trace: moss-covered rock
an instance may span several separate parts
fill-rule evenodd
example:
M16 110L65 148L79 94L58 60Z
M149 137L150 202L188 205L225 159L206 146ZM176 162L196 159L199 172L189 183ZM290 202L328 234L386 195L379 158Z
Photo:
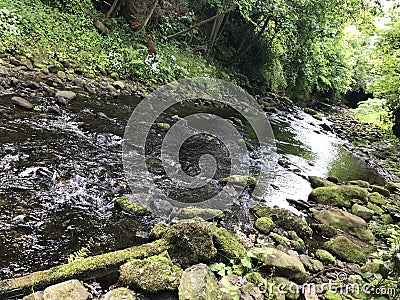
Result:
M400 192L400 183L390 182L389 182L385 185L385 189L386 189L391 193L393 193Z
M309 181L313 190L314 188L330 186L335 186L335 184L328 180L320 177L314 176L309 176Z
M354 185L364 188L368 188L370 187L370 183L366 181L362 180L354 180L346 182L346 184Z
M385 188L381 186L376 185L372 185L370 188L371 192L375 192L380 194L385 197L389 197L390 195L390 191Z
M384 212L384 210L377 205L371 202L368 202L367 207L367 208L371 209L374 213L376 215L382 215Z
M291 300L295 300L299 299L300 295L300 290L297 284L283 277L272 277L270 280L277 286L281 287L281 292L284 292L285 298Z
M166 123L163 123L159 122L161 123L156 123L154 124L156 128L157 128L164 131L168 131L170 128L170 124Z
M269 235L276 243L285 247L286 248L288 248L290 243L288 238L285 237L277 233L273 232L272 231Z
M303 254L302 254L300 255L299 256L300 260L308 271L315 273L319 272L323 270L324 270L324 266L319 260L313 259L307 255Z
M330 186L328 187L320 187L313 190L309 196L309 200L323 204L328 205L340 207L351 207L351 199L360 199L363 203L367 203L368 199L368 192L364 189L359 187L353 186Z
M322 121L323 120L323 116L320 114L316 114L312 115L312 117L318 120Z
M312 229L316 232L321 236L328 238L331 238L337 235L337 230L331 226L324 224L315 224L315 223L310 225Z
M333 227L341 230L368 243L374 243L375 239L373 234L367 227L367 223L361 218L357 216L342 210L334 208L334 209L325 210L317 212L314 215L315 219L322 223Z
M311 108L306 107L305 109L304 107L304 112L311 115L315 115L319 113L315 110Z
M374 211L364 206L358 204L354 204L352 207L352 212L353 214L362 218L365 220L370 220L374 214Z
M179 286L179 299L182 300L212 300L220 298L220 292L216 278L207 265L203 264L198 264L192 266L185 270L181 278Z
M249 282L250 282L258 286L265 284L266 284L266 281L262 275L258 272L250 272L245 275L245 279Z
M346 261L361 264L365 263L367 257L367 253L359 246L354 243L344 236L338 236L332 240L325 243L324 246L338 257Z
M331 265L336 265L336 260L334 256L330 253L327 251L322 249L318 249L315 254L317 258L326 264Z
M80 281L74 279L57 284L49 287L44 290L43 294L43 298L47 300L68 300L72 299L77 300L87 300L91 296L83 285Z
M256 186L257 182L257 180L256 178L252 176L238 175L231 175L231 176L224 178L219 181L223 182L232 183L237 185L253 187Z
M106 293L102 299L103 300L123 300L121 299L128 300L134 300L138 299L133 291L129 289L124 287L120 287L112 290Z
M377 192L372 192L374 193L370 193L368 197L368 201L380 206L384 205L388 202L387 201L384 196Z
M159 222L152 228L149 234L152 239L158 239L162 237L162 236L166 231L169 227L169 225L164 222Z
M131 260L120 267L120 280L123 284L133 288L139 288L145 292L154 293L162 291L170 290L172 291L177 289L183 272L181 268L173 264L167 252L141 260L139 259Z
M213 232L213 236L215 244L218 250L221 250L224 255L229 259L234 259L239 260L246 256L247 252L243 244L238 241L229 231L224 228L219 228Z
M307 278L307 274L303 265L300 260L296 258L274 248L255 248L252 252L255 258L262 263L266 268L270 269L274 269L277 275L283 276L296 282L297 283L301 284L305 282Z
M255 223L255 227L260 231L266 234L267 234L275 227L275 223L273 222L271 218L265 217L260 217L262 218L258 218Z
M176 217L175 215L175 219L190 219L195 217L199 217L205 220L217 219L221 219L224 215L223 211L217 209L205 208L185 207L187 208L182 208L178 210Z
M135 203L126 196L115 199L115 203L123 210L131 214L139 215L143 215L150 214L150 210L146 207L142 205Z
M391 214L382 214L380 217L380 218L383 222L385 224L392 224L393 222L393 218L389 215Z
M213 243L213 235L209 223L199 219L190 219L181 221L169 227L163 236L170 246L168 251L171 258L175 260L183 267L185 267L202 262L209 263L211 259L215 257L217 251Z
M260 206L256 206L252 208L252 212L259 217L267 217L273 220L274 223L284 229L288 230L292 230L296 232L299 236L303 238L309 238L312 234L312 230L304 220L298 216L286 209L275 207Z

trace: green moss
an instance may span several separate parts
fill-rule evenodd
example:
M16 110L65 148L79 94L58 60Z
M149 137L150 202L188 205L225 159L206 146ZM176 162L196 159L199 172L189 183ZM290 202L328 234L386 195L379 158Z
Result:
M337 234L337 230L331 226L324 224L311 224L311 228L317 232L320 235L324 237L330 238L336 236Z
M245 279L249 282L250 282L256 285L261 285L266 283L266 281L262 275L258 272L250 272L245 275Z
M305 109L304 107L304 112L311 115L316 115L319 113L315 110L307 107Z
M246 256L247 252L245 248L229 231L224 228L219 228L213 232L213 238L218 251L222 251L223 255L230 259L234 259L239 260Z
M166 290L175 290L178 288L180 279L183 271L180 267L173 264L166 251L158 255L149 257L145 259L135 259L128 262L121 266L120 271L120 279L122 283L133 288L139 288L145 292L154 293Z
M370 209L375 212L373 213L377 215L382 215L384 212L384 210L377 205L372 203L373 202L369 202L366 207Z
M372 192L374 193L370 193L368 197L369 202L371 202L378 205L384 205L388 202L387 201L381 194L377 192Z
M256 216L261 217L267 217L273 220L274 223L284 229L288 230L292 230L296 232L300 237L305 238L312 236L312 230L304 220L298 216L286 209L276 207L258 206L254 206L251 210Z
M387 276L388 270L385 266L385 262L379 259L374 259L374 260L367 263L363 266L361 268L361 272L364 273L380 274L384 276Z
M322 249L318 249L315 254L318 259L323 262L327 264L336 265L336 260L334 256L330 253L327 251Z
M363 188L368 188L370 187L370 183L366 181L360 180L351 180L353 181L348 181L347 184L356 185Z
M155 126L160 129L166 131L168 131L170 129L170 125L167 123L155 123Z
M323 120L323 116L320 114L316 114L312 115L312 117L318 120L322 121Z
M115 201L121 208L122 209L127 212L138 215L145 215L150 213L150 211L147 207L140 205L134 203L123 197L119 197L121 198L117 198Z
M335 186L335 184L331 182L326 179L320 177L314 176L309 176L309 181L311 185L312 188L324 187L329 186Z
M159 222L152 228L150 232L150 236L155 239L158 239L162 237L163 233L165 233L169 225L163 222Z
M346 261L361 264L365 262L367 257L367 253L359 246L355 244L346 237L344 236L337 236L335 239L327 242L324 245L328 250L333 252L337 256Z
M382 214L380 217L384 224L392 224L393 222L393 221L392 217L388 214Z
M362 218L365 220L367 220L371 219L374 214L374 211L366 207L362 206L358 204L354 204L352 207L352 212L353 214Z
M324 295L326 299L327 300L342 300L342 296L337 293L331 290L327 290L329 291L326 291L325 295Z
M391 193L395 193L400 191L400 183L390 182L388 182L385 186L386 189Z
M260 217L262 218L258 218L255 223L255 227L262 232L266 234L268 234L275 226L275 224L270 218L266 217Z
M347 208L351 207L351 199L358 199L365 203L367 202L368 198L368 192L364 189L359 187L353 186L330 186L328 187L320 187L313 190L309 196L309 199L312 201L327 205L335 206L340 207L347 207Z
M272 232L268 235L275 241L275 242L286 247L290 246L289 245L289 239L285 238L287 237L282 236L279 234Z
M381 186L376 185L373 185L371 186L371 190L372 192L376 192L380 194L385 197L389 197L390 196L390 192L385 188Z
M284 288L285 295L285 299L294 300L296 300L300 298L300 290L297 285L297 284L283 277L274 277L270 279L276 284L276 285Z

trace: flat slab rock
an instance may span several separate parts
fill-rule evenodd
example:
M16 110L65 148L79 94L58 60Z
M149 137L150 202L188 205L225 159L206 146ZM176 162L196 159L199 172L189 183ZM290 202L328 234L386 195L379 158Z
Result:
M11 98L11 103L19 107L24 109L29 110L33 109L33 105L27 100L21 97L15 96Z
M75 93L71 91L57 91L56 96L57 97L59 97L64 98L68 100L72 100L76 98L76 93Z

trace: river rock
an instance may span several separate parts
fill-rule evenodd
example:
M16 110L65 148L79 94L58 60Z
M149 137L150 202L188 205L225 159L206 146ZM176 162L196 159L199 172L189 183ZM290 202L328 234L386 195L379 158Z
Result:
M106 293L102 299L103 300L134 300L138 299L133 291L127 288L121 287L112 290Z
M241 175L231 175L231 176L224 178L219 181L223 182L232 183L238 185L253 187L257 184L257 179L251 176Z
M304 220L288 210L283 208L275 207L259 206L255 206L250 210L259 217L267 217L271 219L276 225L281 227L287 230L292 230L296 232L301 238L310 237L312 234L312 230Z
M57 115L61 116L62 115L62 111L58 105L56 104L52 106L50 106L47 108L47 112Z
M276 274L283 276L296 282L297 283L301 284L305 282L307 278L307 274L303 265L299 259L293 256L291 256L281 251L274 248L254 248L252 252L256 259L263 263L263 265L269 269L274 269Z
M262 232L262 233L269 234L271 230L275 227L275 223L273 222L271 218L267 217L261 217L257 219L254 225L258 230Z
M224 218L224 212L220 210L216 209L206 208L190 207L186 207L178 210L174 219L178 220L196 218L194 217L199 217L205 220L220 219Z
M179 300L211 300L220 298L220 292L217 281L214 275L207 265L203 264L198 264L190 267L185 270L182 275L178 291L179 296Z
M322 249L318 249L315 254L317 258L323 262L328 265L336 265L336 260L334 256L330 253L327 251Z
M333 253L338 257L348 262L352 262L360 264L364 264L367 258L367 253L359 246L354 243L344 236L338 236L332 240L325 243L324 246L325 248Z
M368 197L368 201L381 206L386 204L387 202L387 201L384 196L377 192L372 192L374 193L370 193Z
M373 217L374 213L374 211L364 206L362 206L358 204L354 204L352 207L352 212L353 214L362 218L365 220L369 220Z
M57 300L66 299L83 300L87 300L91 296L81 282L77 280L73 279L73 280L66 281L49 287L45 289L43 294L43 298L47 300Z
M370 186L371 192L376 192L380 194L385 197L389 197L390 195L390 191L385 188L381 186L375 185Z
M159 255L150 257L143 260L135 259L128 262L121 266L120 271L120 280L123 284L133 288L138 288L149 293L155 293L168 290L173 291L178 287L182 274L182 270L180 267L173 264L167 252L166 251Z
M327 187L320 187L315 189L310 193L309 198L310 201L317 202L322 204L340 207L345 207L350 208L352 199L358 199L363 203L367 203L368 199L368 193L365 189L355 186L329 186Z
M19 107L24 109L29 110L33 109L33 105L27 100L21 97L15 96L11 98L11 103Z
M59 97L64 98L68 100L72 100L76 98L76 93L71 91L63 91L59 90L58 92L57 90L56 97Z
M389 190L390 193L393 193L400 192L400 183L390 182L388 182L385 186L386 189Z
M382 215L384 212L384 210L377 205L371 202L368 202L367 207L367 208L371 209L374 213L374 214L378 215Z
M317 212L314 215L315 219L322 223L344 231L345 232L353 236L358 238L363 241L372 244L375 240L374 236L371 231L367 228L367 224L364 219L352 214L342 210L333 208L334 209L325 210Z
M328 180L320 177L314 176L309 176L309 178L308 178L312 188L314 189L314 188L330 186L335 186L335 184Z
M169 243L170 247L168 251L171 258L177 261L180 265L184 267L203 262L208 264L214 256L218 253L213 243L213 235L209 223L206 222L200 219L190 219L181 221L169 227L163 235L162 237Z
M116 88L119 89L124 89L125 87L125 83L122 81L114 81L112 85Z
M239 260L246 256L247 252L245 248L242 243L227 230L224 228L219 228L213 232L214 241L217 248L229 259L234 259Z
M366 181L362 180L354 180L346 182L346 184L359 186L360 187L364 188L368 188L370 187L370 183Z
M59 71L59 67L55 65L49 65L47 68L49 71L50 72L55 74L56 73Z

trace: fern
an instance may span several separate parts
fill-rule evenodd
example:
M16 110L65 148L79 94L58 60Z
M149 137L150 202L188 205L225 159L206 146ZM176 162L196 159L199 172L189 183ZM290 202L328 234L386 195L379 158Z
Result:
M90 253L90 249L93 244L93 239L91 236L87 244L83 247L77 251L69 255L68 259L68 263L70 263L84 258L88 257L89 253Z

